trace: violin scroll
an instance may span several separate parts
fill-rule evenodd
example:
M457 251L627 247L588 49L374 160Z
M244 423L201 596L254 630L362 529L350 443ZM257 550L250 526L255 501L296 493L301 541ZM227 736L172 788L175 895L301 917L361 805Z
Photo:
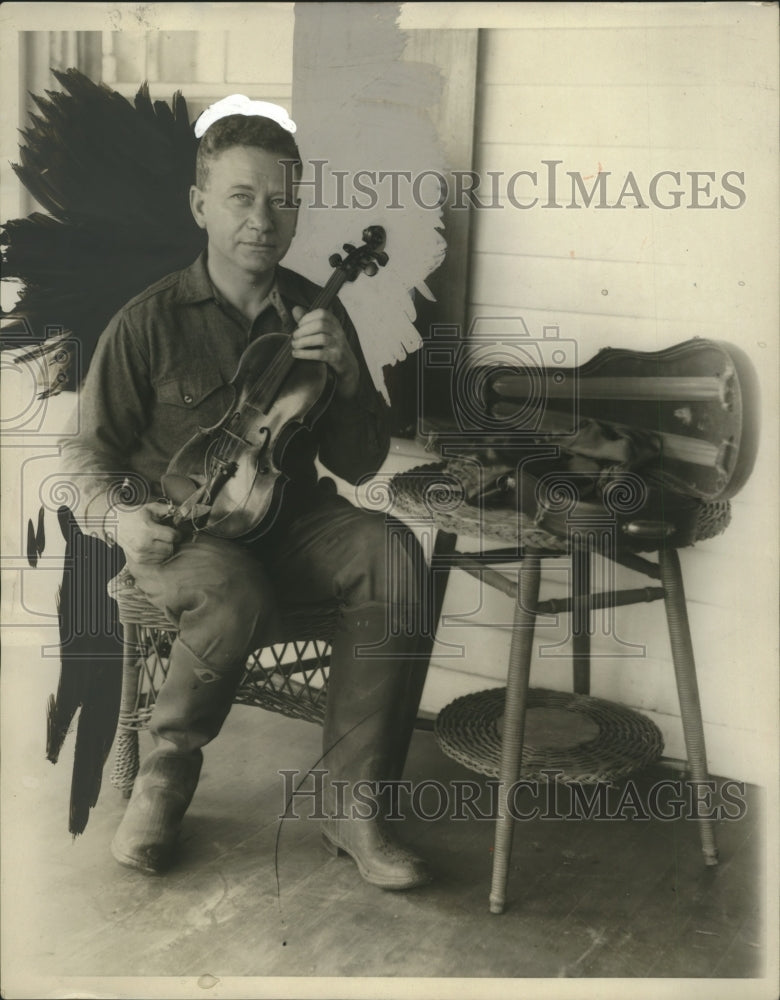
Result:
M384 267L390 258L384 250L386 239L386 232L382 226L374 225L363 230L362 235L364 242L359 248L349 243L343 245L343 249L347 255L344 259L341 254L335 253L328 258L331 266L343 272L345 281L354 281L360 273L364 273L368 276L374 276L377 272L379 267Z

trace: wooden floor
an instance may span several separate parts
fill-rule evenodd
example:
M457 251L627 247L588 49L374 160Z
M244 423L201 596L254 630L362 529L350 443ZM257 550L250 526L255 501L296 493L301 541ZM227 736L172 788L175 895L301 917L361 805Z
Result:
M385 893L362 882L350 860L333 858L322 848L315 820L277 820L284 807L280 769L309 768L319 757L319 729L255 709L236 707L219 739L209 747L198 793L186 821L179 864L165 878L149 878L116 866L107 848L125 803L107 782L84 835L72 841L67 832L68 763L32 762L16 805L25 817L23 834L5 842L5 989L12 969L34 976L97 977L465 977L470 979L532 977L759 977L764 975L764 891L761 877L764 820L761 791L748 788L745 817L718 825L721 866L706 870L692 821L535 820L517 823L507 913L491 917L487 905L493 835L492 821L406 820L404 838L430 859L437 881L431 887L406 893ZM430 732L416 733L406 775L412 779L482 779L441 755ZM9 900L15 916L9 925Z

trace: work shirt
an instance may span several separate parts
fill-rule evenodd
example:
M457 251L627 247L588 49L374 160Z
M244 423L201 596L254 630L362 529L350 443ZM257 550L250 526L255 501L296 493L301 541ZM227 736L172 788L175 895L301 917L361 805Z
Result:
M118 498L116 487L126 481L123 502L143 503L163 496L161 480L173 455L200 430L218 424L234 399L230 382L249 343L267 333L291 333L296 327L291 310L298 305L308 312L320 288L287 268L277 267L274 284L253 323L223 297L209 279L205 251L190 267L167 276L127 303L113 318L100 338L81 391L75 417L61 443L62 467L80 497L75 513L84 530L103 532L105 518ZM295 440L295 479L284 491L284 509L298 513L316 502L315 454L334 475L353 483L378 470L389 450L389 414L368 373L356 333L343 307L337 300L329 307L341 323L360 369L358 394L347 401L336 394L310 434L302 433Z

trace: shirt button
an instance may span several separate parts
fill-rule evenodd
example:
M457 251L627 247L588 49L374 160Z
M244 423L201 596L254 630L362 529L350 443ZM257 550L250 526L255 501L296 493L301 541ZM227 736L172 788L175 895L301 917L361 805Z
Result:
M189 404L193 402L193 396L189 394L185 394L183 397L183 401L187 404Z

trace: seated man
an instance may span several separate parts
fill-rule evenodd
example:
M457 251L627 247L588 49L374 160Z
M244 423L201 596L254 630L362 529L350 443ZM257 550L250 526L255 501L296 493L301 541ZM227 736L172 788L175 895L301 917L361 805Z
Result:
M319 288L279 265L295 234L298 211L294 179L300 175L300 156L291 132L271 118L230 113L211 124L200 141L190 203L195 220L208 236L207 249L192 265L157 282L122 308L102 335L80 395L79 424L63 442L63 466L82 491L81 523L102 522L107 539L121 545L137 587L180 628L150 724L155 747L142 763L129 806L111 845L119 863L153 874L171 863L176 839L199 778L203 746L216 737L230 709L249 653L273 636L278 602L306 604L336 598L342 607L333 643L324 736L325 790L323 836L331 851L350 854L364 879L385 889L407 889L429 881L424 862L394 841L383 820L351 817L351 790L357 780L389 780L400 777L417 710L426 657L419 627L425 564L413 535L381 514L360 510L336 494L331 480L316 482L315 455L336 475L353 483L377 470L389 451L387 409L371 382L354 328L338 301L330 311L309 308ZM325 362L335 375L335 395L312 431L295 436L295 473L271 526L255 543L216 537L207 531L189 535L167 523L162 480L172 456L201 429L217 425L233 400L230 382L249 343L273 331L289 334L295 359ZM128 479L141 484L144 495L132 509L111 506L117 485ZM294 177L282 161L296 161Z

